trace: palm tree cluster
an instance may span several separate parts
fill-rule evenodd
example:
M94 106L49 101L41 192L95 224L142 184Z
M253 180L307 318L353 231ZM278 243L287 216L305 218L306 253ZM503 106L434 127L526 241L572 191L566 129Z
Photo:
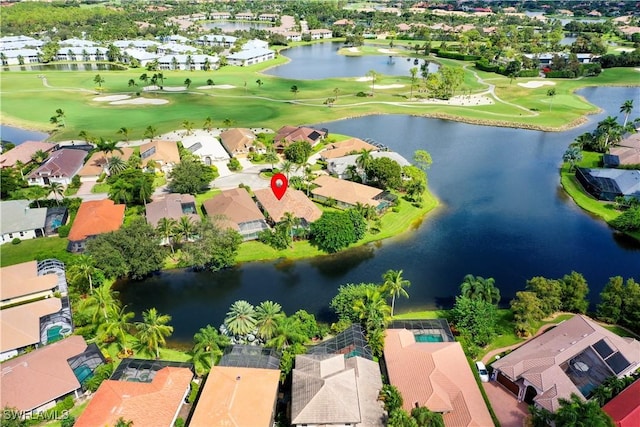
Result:
M627 100L620 106L620 113L624 113L624 120L623 124L618 123L617 118L612 116L608 116L597 124L596 129L592 132L587 132L578 136L571 145L577 147L581 150L593 151L603 153L607 153L611 147L617 144L628 134L636 132L635 126L639 119L629 122L629 117L633 109L633 100Z
M187 216L182 216L179 221L169 218L164 217L160 219L157 225L156 230L162 238L162 243L169 246L172 254L175 254L175 245L191 241L196 238L197 232L198 224L191 220L191 218Z

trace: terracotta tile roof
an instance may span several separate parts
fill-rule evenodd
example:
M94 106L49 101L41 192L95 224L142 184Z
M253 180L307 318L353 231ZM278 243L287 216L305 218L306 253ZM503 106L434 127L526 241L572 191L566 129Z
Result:
M346 203L351 205L355 205L359 202L365 205L377 206L379 203L373 199L384 191L383 190L350 181L338 179L327 175L322 175L314 180L314 184L319 185L318 188L311 190L312 194L321 196L327 198L332 198L338 201Z
M79 427L114 426L120 417L132 421L135 427L153 427L172 426L188 393L193 374L189 368L165 367L158 371L152 381L148 383L110 380L104 381L94 395L89 404L73 426Z
M59 149L59 150L52 152L45 163L30 173L28 177L31 178L37 178L43 176L62 177L71 178L80 170L87 153L85 151L76 149Z
M125 204L115 204L112 200L106 199L97 201L86 201L81 204L68 236L69 241L80 241L84 240L88 237L112 231L118 230L124 221Z
M572 392L582 396L582 394L563 370L560 365L570 360L601 340L605 339L610 348L616 349L631 363L621 375L640 366L640 342L632 339L623 338L607 330L583 315L576 315L537 337L528 341L506 356L493 363L493 367L499 370L508 378L513 381L523 378L528 380L537 388L539 393L534 400L539 405L551 411L555 411L559 407L558 398L569 398Z
M344 355L325 354L297 355L293 372L292 399L292 424L311 424L315 425L336 424L351 424L371 427L384 426L384 411L378 399L382 383L379 365L375 362L359 357L345 359Z
M220 139L222 144L230 155L233 156L238 153L247 153L253 145L256 137L249 129L243 128L233 128L220 133Z
M326 149L320 153L320 154L323 159L327 159L341 157L345 156L353 152L359 152L364 149L367 150L377 151L377 147L374 146L360 139L356 138L352 138L341 142L329 144Z
M234 228L239 229L239 224L254 221L264 221L264 216L258 208L247 191L243 188L237 188L223 191L212 198L204 201L203 206L208 216L213 218L220 217L225 218L229 221L234 224Z
M275 196L270 188L255 190L254 194L257 200L272 219L277 223L281 221L285 213L289 212L295 215L296 218L302 218L308 223L314 222L321 217L322 211L301 191L291 188L288 189L282 199L278 200Z
M20 410L31 410L80 388L79 383L68 363L67 359L84 352L87 346L83 337L74 335L63 340L46 346L2 363L1 367L2 371L0 385L0 404L4 407L14 407Z
M143 165L145 165L150 159L163 164L171 164L175 165L180 163L180 157L176 141L154 140L139 147Z
M0 155L0 168L13 167L19 161L25 164L32 162L31 156L39 150L46 152L53 150L56 144L44 142L26 141L10 150L1 154Z
M78 173L79 176L83 177L94 176L98 176L104 172L105 166L110 158L114 157L118 157L127 162L135 150L129 147L121 147L123 153L116 151L107 155L102 152L97 152L92 155Z
M616 426L617 427L636 427L640 425L640 380L636 380L635 382L606 404L602 408L613 420Z
M189 194L173 194L169 194L162 198L154 201L146 205L146 218L148 223L154 227L156 227L161 218L170 218L178 221L183 216L187 216L193 221L200 222L200 216L196 213L184 214L182 207L183 204L192 204L195 210L195 197Z
M313 146L326 136L326 132L307 127L284 126L279 129L273 139L275 148L280 149L286 148L291 143L297 141L304 141L308 142Z
M252 368L214 366L207 378L195 407L189 426L194 427L224 427L228 426L241 427L272 427L280 374L280 370Z
M28 262L0 268L0 300L6 300L29 295L53 289L57 286L57 276L53 274L39 276L37 270L37 261L30 261Z
M4 352L25 347L31 345L39 343L41 338L40 332L40 318L60 311L62 307L60 298L48 298L25 304L20 305L2 310L0 318L0 352Z
M388 329L386 333L384 353L390 383L398 388L404 399L403 409L410 411L417 404L436 412L444 412L443 417L445 426L489 426L493 423L461 346L459 342L425 343L417 343L412 332L405 329Z

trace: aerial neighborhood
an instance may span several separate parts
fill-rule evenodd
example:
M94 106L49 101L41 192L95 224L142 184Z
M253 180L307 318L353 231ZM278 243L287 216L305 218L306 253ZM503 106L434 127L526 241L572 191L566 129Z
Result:
M10 426L110 427L261 426L409 427L640 426L640 126L640 13L633 2L583 1L214 1L131 1L23 2L10 0L0 4L0 100L2 143L0 154L0 424Z

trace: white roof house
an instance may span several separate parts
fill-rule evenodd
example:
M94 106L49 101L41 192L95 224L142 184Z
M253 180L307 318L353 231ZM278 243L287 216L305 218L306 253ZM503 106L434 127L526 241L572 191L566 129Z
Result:
M215 56L196 54L194 55L166 55L158 58L158 68L161 70L171 70L176 69L185 70L189 69L194 70L200 70L213 69L218 67L219 58ZM187 64L189 57L191 62Z
M227 60L230 65L242 66L246 66L255 64L269 60L275 58L275 52L269 49L263 48L255 48L248 50L244 50L227 56Z
M2 65L20 65L20 56L24 64L31 63L36 63L40 62L40 51L36 49L16 49L10 50L2 51Z
M89 40L85 40L81 39L71 38L72 39L67 39L59 42L60 47L61 46L83 47L93 47L98 46L98 44L94 42Z
M257 39L253 39L248 41L242 46L242 50L263 49L268 49L268 42L263 40Z
M327 171L332 174L336 175L342 179L349 177L349 174L346 169L351 165L356 165L356 162L359 155L357 154L337 158L329 159L327 163ZM384 157L389 158L397 162L402 167L411 165L411 163L398 153L389 151L375 151L370 153L371 157L375 159Z
M169 53L178 54L184 54L191 53L191 54L195 53L199 50L194 47L176 43L166 43L158 46L157 53L164 54L171 54Z
M150 62L154 61L160 57L160 55L154 53L148 52L144 50L132 48L127 48L122 51L123 54L127 55L132 58L134 58L140 62L141 66L146 66ZM127 62L125 55L124 62Z
M0 224L1 244L8 242L15 238L26 239L30 239L44 235L45 223L47 208L29 208L30 201L26 200L9 200L0 202Z
M113 42L113 45L121 49L126 48L142 49L146 49L152 46L158 46L162 43L156 41L148 40L117 40Z
M233 36L225 35L213 35L205 35L198 37L194 42L199 45L210 46L218 46L229 47L235 44L237 40L237 38Z
M216 161L225 161L231 158L218 139L212 137L200 138L195 136L181 138L183 146L193 154L199 157L206 165L210 165Z
M0 50L4 50L21 49L29 47L33 48L37 48L43 46L44 42L31 37L25 36L6 36L0 38Z

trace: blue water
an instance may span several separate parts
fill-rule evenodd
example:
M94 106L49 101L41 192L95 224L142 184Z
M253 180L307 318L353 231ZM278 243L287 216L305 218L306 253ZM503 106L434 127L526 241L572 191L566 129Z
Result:
M2 140L11 142L16 145L18 145L26 141L42 141L46 139L49 135L45 133L36 131L27 130L9 126L4 125L0 125L0 136Z

